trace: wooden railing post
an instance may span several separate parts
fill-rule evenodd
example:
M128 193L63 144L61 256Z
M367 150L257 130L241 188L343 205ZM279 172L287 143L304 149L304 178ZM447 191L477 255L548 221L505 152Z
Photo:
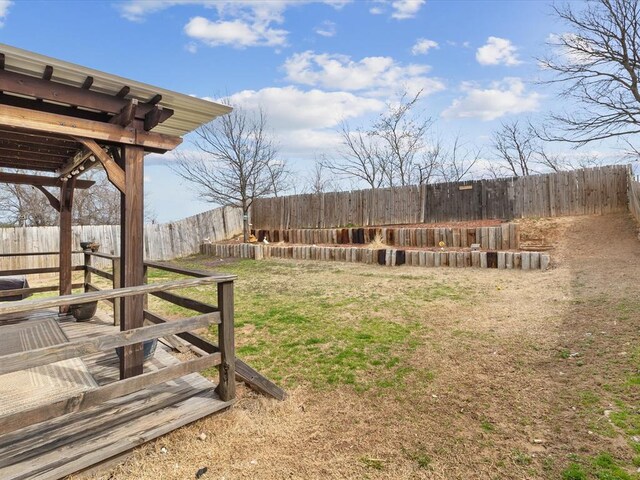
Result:
M115 289L120 288L121 284L121 262L120 257L113 257L112 260L113 282L113 288ZM120 325L121 321L121 299L117 297L114 300L113 307L114 305L114 325L116 326Z
M220 399L224 401L229 401L235 398L235 354L234 331L234 285L232 281L218 284L217 294L218 300L218 306L221 316L221 322L218 328L218 343L221 355L221 362L219 368L219 383L217 390Z
M148 266L144 264L143 271L143 284L148 284ZM144 294L143 301L143 306L144 310L148 310L148 294Z
M88 267L92 267L92 255L85 250L84 253L84 293L91 291L89 286L92 281L92 276L91 272Z

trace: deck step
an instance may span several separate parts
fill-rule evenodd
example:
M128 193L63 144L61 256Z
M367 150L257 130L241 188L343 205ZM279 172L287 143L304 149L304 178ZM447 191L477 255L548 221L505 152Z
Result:
M92 409L59 417L53 420L30 426L0 437L0 478L6 480L31 479L54 480L82 470L124 452L187 424L230 406L234 402L222 402L215 393L214 385L198 374L192 374L182 378L146 389L127 396L118 398Z

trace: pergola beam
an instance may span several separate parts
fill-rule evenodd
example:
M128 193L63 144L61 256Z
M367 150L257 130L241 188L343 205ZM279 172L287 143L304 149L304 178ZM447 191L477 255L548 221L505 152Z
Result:
M44 176L20 174L16 173L0 172L0 183L17 184L30 185L36 187L40 186L45 187L62 187L63 182L57 177ZM96 182L89 180L82 180L78 179L75 183L75 189L86 189L94 185Z
M115 124L124 127L131 125L135 119L135 117L138 105L138 100L134 99L130 99L128 104L116 115L109 120L109 123ZM155 110L155 108L152 110L151 111Z
M0 156L15 156L18 158L28 158L32 157L34 158L62 162L71 156L69 152L49 151L45 149L40 149L26 148L21 145L9 145L5 144L0 141Z
M119 113L126 105L128 100L123 97L129 92L128 87L124 87L115 95L98 92L18 73L0 70L0 91L41 99L83 108L115 114ZM150 104L140 104L138 111L138 118L142 119L155 106ZM174 112L170 109L164 109L162 121L168 119Z
M182 138L158 133L140 131L130 127L122 127L118 125L60 115L4 105L0 105L0 125L8 127L23 128L41 132L85 137L115 143L141 146L148 151L163 153L176 147L182 142Z
M28 168L28 170L36 171L49 172L55 172L56 168L55 166L47 165L36 164L30 163L28 166L23 168ZM0 168L8 168L12 169L21 168L12 161L5 161L0 158Z
M45 112L71 116L91 120L107 122L110 117L108 113L84 110L73 107L57 104L45 102L41 100L15 96L2 93L0 96L0 103L6 105L36 110Z
M28 131L20 131L8 129L0 127L0 139L21 144L43 145L49 147L55 147L73 149L78 149L75 141L66 136L51 134L36 133Z

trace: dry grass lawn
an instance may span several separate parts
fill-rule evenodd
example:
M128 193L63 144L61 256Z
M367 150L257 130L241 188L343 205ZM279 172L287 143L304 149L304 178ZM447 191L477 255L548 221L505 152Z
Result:
M525 221L523 226L553 244L554 267L546 272L404 267L393 268L352 264L286 261L240 262L228 264L200 256L179 262L186 265L237 273L236 294L238 355L288 389L290 396L284 403L266 399L241 387L238 405L138 448L124 464L91 477L105 479L191 479L202 466L208 468L202 479L391 479L634 479L640 464L640 249L636 226L626 214ZM200 288L190 293L205 299L211 293ZM157 303L168 314L181 314Z

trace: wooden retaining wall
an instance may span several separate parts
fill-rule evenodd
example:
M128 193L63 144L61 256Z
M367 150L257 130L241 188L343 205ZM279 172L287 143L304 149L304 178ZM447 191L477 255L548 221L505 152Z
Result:
M632 214L640 224L640 177L635 178L631 177L629 183L629 189L628 193L629 199L629 209Z
M174 222L162 224L145 224L144 253L146 260L168 260L198 253L201 243L207 239L211 241L222 241L242 233L242 214L241 209L222 207ZM13 228L0 228L0 253L55 252L59 251L59 227L15 227ZM93 241L100 244L100 251L116 255L120 255L120 227L116 225L103 225L99 226L73 226L73 249L80 250L80 241ZM50 267L57 266L58 256L0 257L0 269ZM102 259L95 258L96 266L100 268L110 266ZM83 262L82 254L76 254L73 260L75 265Z
M260 260L267 258L283 258L303 260L317 260L336 261L396 266L405 264L412 266L437 267L441 266L532 270L545 270L549 267L550 259L548 254L536 252L472 251L438 251L387 249L374 249L350 247L335 247L304 245L296 246L288 246L249 244L202 244L201 254L223 257L244 258Z
M504 223L499 226L491 227L430 228L410 227L406 228L378 227L331 229L258 230L253 232L260 243L266 238L270 242L283 241L287 243L315 245L330 244L367 244L373 241L378 234L384 243L391 246L418 247L438 247L441 240L447 247L458 248L465 248L477 243L484 249L492 249L513 250L519 248L520 226L514 223Z
M627 189L629 167L616 165L525 177L470 181L457 183L444 183L406 187L299 195L255 200L252 209L252 223L256 230L323 228L409 224L488 219L509 219L525 217L549 217L569 215L602 214L622 211L628 208Z

